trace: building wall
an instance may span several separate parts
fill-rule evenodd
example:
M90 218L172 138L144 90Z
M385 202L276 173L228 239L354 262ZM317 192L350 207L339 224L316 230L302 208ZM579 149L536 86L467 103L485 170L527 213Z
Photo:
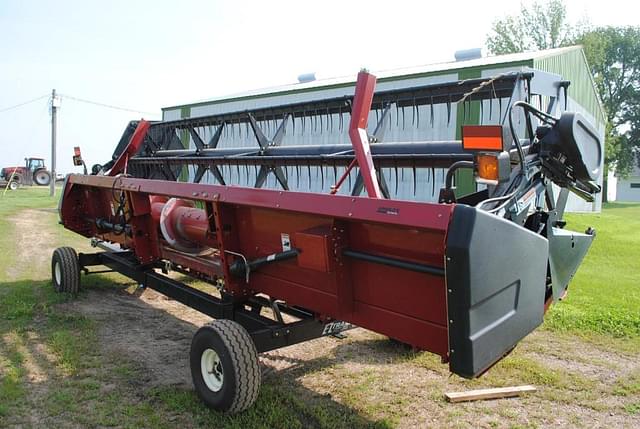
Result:
M589 73L581 49L575 49L552 57L491 66L482 66L460 69L453 72L428 73L400 78L380 78L377 86L378 90L393 89L483 77L491 77L501 73L525 70L534 65L545 71L562 75L563 79L572 80L566 108L582 113L593 123L604 139L604 125ZM416 109L399 109L391 108L384 141L406 142L449 140L460 140L460 127L464 124L500 124L505 118L503 107L509 103L507 99L471 103L471 107L460 105L448 109L446 105L422 106ZM318 88L299 92L291 91L283 93L243 97L163 110L163 120L204 116L256 108L352 95L355 87L353 83ZM425 201L436 201L446 173L445 169L382 169L392 198ZM309 145L350 143L347 132L349 113L342 115L325 115L313 121L298 119L288 122L283 145ZM344 173L344 168L289 167L285 169L291 190L319 192L328 192L331 185ZM238 147L257 148L257 143L248 124L225 127L219 147ZM253 186L258 170L252 167L224 167L221 172L227 182L245 186ZM593 203L587 203L572 194L568 203L568 211L599 211L601 207L601 196ZM477 188L469 171L463 171L457 177L457 187L467 193ZM273 136L282 118L257 118L259 125L268 137ZM515 115L516 129L524 136L524 113L519 108ZM381 112L372 111L369 118L369 131L373 132ZM358 173L354 170L339 193L346 194ZM271 174L265 187L277 189L281 187ZM205 141L213 135L215 129L211 126L202 136ZM215 179L208 172L202 182L215 183ZM187 134L185 144L194 146Z
M616 191L616 201L627 202L640 202L640 175L634 175L627 178L618 178L617 182Z

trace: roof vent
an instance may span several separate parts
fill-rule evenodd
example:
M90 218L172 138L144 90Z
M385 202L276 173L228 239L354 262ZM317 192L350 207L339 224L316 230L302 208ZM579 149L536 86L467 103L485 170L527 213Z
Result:
M315 72L310 72L312 73L304 73L299 75L298 78L297 77L299 83L306 83L311 82L316 80Z
M471 49L459 50L454 53L455 61L464 61L482 58L482 48L473 48Z

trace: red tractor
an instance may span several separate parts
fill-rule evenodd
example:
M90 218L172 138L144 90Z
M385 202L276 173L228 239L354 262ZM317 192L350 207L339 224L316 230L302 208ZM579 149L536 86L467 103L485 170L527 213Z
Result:
M31 158L25 158L25 166L15 166L3 168L0 174L3 179L11 183L15 183L21 185L31 185L35 184L41 186L49 185L52 179L51 174L47 169L43 158L29 157Z

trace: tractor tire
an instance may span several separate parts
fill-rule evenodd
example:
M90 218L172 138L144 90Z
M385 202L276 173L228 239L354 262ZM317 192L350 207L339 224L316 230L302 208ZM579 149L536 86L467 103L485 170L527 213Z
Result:
M11 180L12 182L16 182L20 185L24 185L24 183L23 178L21 174L14 174L12 179L10 175L9 177Z
M13 180L9 183L9 189L13 191L17 190L19 186L19 183L17 181Z
M51 180L51 173L43 169L42 170L38 170L34 172L33 176L33 180L37 185L41 186L45 186L50 184Z
M216 320L201 327L194 336L191 344L190 357L190 365L193 383L197 394L206 405L216 410L229 413L238 413L251 407L257 398L261 382L261 372L259 366L257 350L253 341L246 330L237 322L229 320Z
M59 293L66 292L66 293L77 294L80 288L80 270L78 257L74 249L70 247L61 247L54 250L52 257L52 262L51 266L52 272L52 281L55 291Z

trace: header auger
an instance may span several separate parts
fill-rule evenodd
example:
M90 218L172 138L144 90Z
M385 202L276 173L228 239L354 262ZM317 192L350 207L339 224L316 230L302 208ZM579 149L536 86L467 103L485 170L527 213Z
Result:
M89 238L103 252L76 255L69 247L56 251L51 265L56 289L77 293L81 270L90 273L88 266L104 265L219 320L201 328L194 337L190 357L194 387L205 403L217 409L236 413L250 406L256 398L261 378L256 354L360 326L441 356L455 374L475 378L497 362L541 322L547 306L562 296L594 238L592 229L582 234L565 230L563 216L569 190L588 200L593 199L602 161L601 145L595 131L578 113L553 114L566 94L568 83L541 72L510 73L485 80L472 80L374 92L376 78L364 71L359 74L354 95L164 122L134 121L128 126L110 162L93 167L93 175L68 175L59 209L63 226ZM384 135L404 136L421 121L435 130L449 126L453 114L479 109L489 125L464 127L461 140L385 141ZM209 293L165 276L171 269L211 284ZM470 170L476 190L462 195L463 170ZM368 122L376 121L373 134L367 134Z

